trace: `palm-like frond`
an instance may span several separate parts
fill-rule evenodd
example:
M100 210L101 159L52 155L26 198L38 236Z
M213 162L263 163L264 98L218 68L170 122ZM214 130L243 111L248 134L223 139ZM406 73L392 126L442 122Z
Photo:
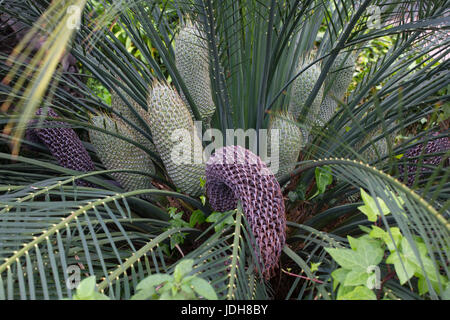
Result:
M444 14L449 1L347 1L297 0L275 1L215 1L211 0L131 1L119 9L113 1L105 1L104 13L98 14L91 1L72 1L84 10L80 29L66 30L67 7L50 5L40 19L48 0L34 3L22 18L24 23L34 27L11 58L0 56L0 74L6 77L1 86L3 107L0 122L2 128L0 162L0 299L49 299L71 297L72 292L66 285L72 265L82 265L82 272L98 276L100 290L117 299L129 298L140 280L155 272L171 273L178 256L163 249L176 233L187 233L185 257L194 259L194 271L211 282L221 299L263 299L273 296L291 299L335 298L329 280L335 264L323 248L347 246L346 235L359 235L367 220L348 199L362 187L373 197L382 199L393 215L381 217L384 226L398 225L420 261L414 236L420 236L430 254L436 276L425 276L430 298L441 298L445 289L439 281L437 290L430 284L441 275L449 276L448 169L443 166L450 153L440 152L443 161L423 177L417 176L411 190L402 183L398 167L415 161L400 156L435 128L434 124L421 134L410 134L410 126L443 111L449 93L439 94L449 86L448 68L449 39L434 33L449 30ZM375 39L390 37L393 45L366 68L365 73L343 100L338 100L338 110L323 127L312 127L312 141L302 151L299 167L278 181L289 191L301 185L314 188L314 167L331 166L335 182L323 195L305 204L312 206L310 217L300 223L288 222L291 231L280 264L281 279L290 279L285 293L277 289L277 283L262 282L245 219L239 207L234 213L235 224L213 234L214 224L202 232L194 228L172 228L163 203L152 203L139 199L139 195L148 194L177 199L188 213L197 207L207 216L212 211L199 200L176 192L158 155L141 143L94 126L89 121L90 115L112 114L152 142L151 131L139 112L147 109L148 88L155 79L166 79L187 99L195 117L200 118L198 109L176 67L173 43L177 30L173 25L187 16L203 30L208 48L213 99L217 108L212 124L215 128L265 129L268 124L268 113L287 109L291 98L291 85L310 65L319 64L322 72L308 98L297 125L304 130L308 107L328 78L332 78L331 66L340 52L352 52L358 54ZM42 146L21 137L31 118L53 120L48 117L34 117L34 111L42 102L64 115L58 119L83 133L87 130L97 130L128 142L148 153L159 169L152 179L164 186L165 191L152 189L127 192L109 182L111 171L96 162L97 171L84 174L59 166ZM100 99L87 84L87 79L93 79L120 97L139 123L134 122ZM58 71L59 58L68 50L84 68L79 74ZM33 36L44 31L47 36L43 46L33 57L25 45ZM418 298L411 292L412 282L403 287L390 280L385 283L401 298ZM371 4L381 7L381 28L367 28ZM35 154L17 156L19 144L35 148ZM297 60L310 55L312 63L297 71ZM112 31L117 23L128 39L126 44ZM91 188L78 186L73 182L82 178L96 186ZM17 16L11 6L0 4L0 10ZM94 148L85 140L85 146L95 161ZM321 264L317 273L311 270L311 262ZM393 197L392 193L405 201L401 207ZM433 155L420 154L418 163ZM76 92L76 97L61 87L68 87ZM92 17L100 24L90 24ZM15 111L8 107L17 103ZM284 266L292 266L291 273ZM395 140L398 135L407 137Z

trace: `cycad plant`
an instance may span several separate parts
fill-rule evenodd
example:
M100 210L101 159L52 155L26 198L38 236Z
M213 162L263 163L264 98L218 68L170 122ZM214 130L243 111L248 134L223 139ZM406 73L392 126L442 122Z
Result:
M200 0L108 1L74 0L65 2L8 0L0 3L1 12L32 27L10 56L1 56L0 217L0 299L55 299L72 298L78 278L96 276L97 290L112 299L128 299L144 287L140 282L152 274L167 273L177 278L176 264L181 260L194 261L189 273L209 282L219 299L449 299L449 258L448 143L442 148L424 148L411 159L408 150L421 143L448 138L448 122L449 54L448 21L444 17L450 1L341 0L337 1L301 0ZM52 146L29 138L24 132L69 126L76 132L96 169L90 171L64 166L55 150L63 137L51 137ZM69 52L77 61L80 73L71 75L60 63ZM381 41L390 42L386 49L365 60L368 49ZM45 39L37 51L30 48L36 38ZM159 295L139 291L139 296L149 298ZM375 286L367 285L375 269ZM97 95L107 89L110 99ZM403 169L413 164L418 170Z

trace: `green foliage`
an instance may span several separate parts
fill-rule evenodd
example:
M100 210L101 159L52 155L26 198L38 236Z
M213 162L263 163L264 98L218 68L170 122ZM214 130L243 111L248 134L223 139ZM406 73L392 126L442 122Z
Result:
M74 295L72 299L75 300L110 300L110 298L96 291L96 278L95 276L91 276L89 277L84 279L80 282Z
M129 299L134 300L153 300L157 299L164 300L187 300L200 299L217 300L217 296L213 288L207 281L200 277L195 275L189 275L192 271L194 261L191 259L186 259L180 261L176 266L172 275L158 273L151 275L140 281L136 287L136 293ZM75 294L72 300L110 300L110 298L96 291L95 275L82 280L78 286Z
M168 211L170 218L169 222L170 226L166 230L181 228L186 227L192 227L192 225L184 220L183 221L182 215L183 217L183 212L177 212L177 208L173 207L168 207ZM170 249L173 250L177 244L178 245L183 244L185 240L185 235L186 237L187 233L181 233L181 232L173 235L170 239Z
M205 223L206 219L204 213L200 210L196 210L191 213L191 218L190 216L189 223L190 227L193 227L197 225L201 225L204 221Z
M338 284L341 284L338 291L337 300L354 297L358 298L357 293L351 294L347 287L352 287L352 289L359 292L361 291L365 292L365 297L367 291L360 287L366 285L371 274L372 268L377 266L382 260L384 251L380 246L380 242L374 241L369 237L361 237L357 239L348 236L348 239L351 245L351 249L333 249L327 248L326 250L341 267L332 272L332 276L334 280L333 287L336 288ZM373 291L371 297L375 298Z
M311 199L320 194L324 193L328 185L329 185L333 182L332 170L330 166L325 166L321 167L317 167L315 170L315 175L317 190L315 194L310 197L310 199Z
M131 300L146 300L150 299L171 300L191 300L201 298L211 300L217 300L217 296L212 286L207 281L200 277L195 275L188 275L192 272L192 268L194 261L191 259L184 259L177 263L172 276L165 274L156 274L149 276L140 282L136 287L137 293L131 297Z
M378 29L366 28L369 1L237 1L105 1L89 0L55 1L39 20L49 1L12 0L16 6L8 7L0 0L0 13L9 12L26 25L34 26L30 38L42 39L42 32L49 36L38 52L20 46L8 64L0 61L0 71L5 80L0 89L6 103L1 106L0 165L0 299L32 299L95 298L97 290L112 299L129 299L136 293L147 299L210 296L212 287L219 299L371 299L385 293L389 299L449 299L449 278L448 169L442 163L411 190L398 180L397 162L408 164L411 160L394 156L405 154L408 148L447 118L448 70L449 41L436 38L448 1L431 1L412 22L408 13L417 1L379 1L389 12L381 18L388 24ZM169 83L172 94L184 95L193 112L200 108L176 66L174 38L187 15L202 29L208 48L212 99L216 109L210 126L220 129L267 129L270 113L284 111L293 103L301 105L308 116L324 85L332 78L334 61L345 51L358 55L351 85L335 102L328 94L322 102L328 112L322 128L313 125L296 170L278 179L292 202L286 213L290 230L277 275L270 285L261 279L252 246L254 241L240 210L213 214L202 191L206 182L190 168L178 166L169 170L163 155L174 149L166 137L160 141L164 152L152 152L144 145L155 142L162 127L180 128L171 118L175 112L164 103L155 114L153 126L145 126L145 117L137 111L150 109L146 99L156 80ZM100 162L96 172L80 173L58 166L43 146L21 136L38 107L48 104L62 115L61 120L76 128L95 162L100 156L94 152L86 131L105 128L89 121L91 115L117 116L108 99L125 89L130 113L120 118L141 135L127 142L150 155L155 165L155 177L122 169L104 170ZM291 89L309 72L297 65L301 57L310 52L314 70L318 71L301 101L292 101ZM69 266L83 264L85 272L103 281L89 280L78 295L64 286ZM137 174L156 187L144 190L133 187L126 191L110 183L112 174ZM69 52L77 59L82 75L75 85L59 70L57 58ZM81 29L67 30L67 6L73 3L83 8ZM382 292L367 287L364 281L372 282L371 262L381 269ZM364 154L380 141L387 141L385 152L373 158ZM175 280L175 265L190 258L194 261L188 274L179 269ZM182 210L167 209L165 197L176 198ZM363 206L348 197L362 187ZM94 187L80 187L73 183L79 179L90 181ZM36 147L38 151L19 150L17 143ZM183 260L167 249L169 244L184 255ZM301 116L296 126L309 129L309 124ZM398 139L389 146L390 134L398 132ZM203 280L184 280L198 274ZM153 278L138 288L139 283L149 276ZM384 18L399 17L396 24ZM68 87L77 94L68 94L64 87ZM204 222L212 223L202 231ZM117 76L124 82L119 87ZM321 195L308 200L316 192Z
M377 285L374 281L378 281L377 289L381 289L380 284L381 278L376 279L377 274L372 272L380 268L380 263L390 264L394 265L395 273L401 286L404 285L414 277L417 278L417 290L420 295L426 294L429 290L429 283L439 295L441 288L447 288L449 284L448 278L436 272L434 264L430 258L426 245L420 237L413 237L414 246L410 245L410 240L402 234L399 228L391 227L386 231L375 225L370 228L362 227L368 234L355 238L347 236L351 249L341 248L329 248L325 249L341 267L331 273L333 280L333 291L339 286L337 293L337 300L375 300L377 295L372 291ZM361 188L361 194L365 205L357 208L367 216L370 222L376 221L378 216L390 214L389 210L382 199L374 199ZM401 206L405 202L400 198L394 195L397 204ZM381 211L374 206L378 201ZM417 252L412 248L418 248Z
M206 222L214 223L214 228L215 232L219 232L221 231L229 225L231 225L235 223L234 216L233 218L233 213L236 211L234 210L230 211L222 212L214 212L209 215L206 219Z

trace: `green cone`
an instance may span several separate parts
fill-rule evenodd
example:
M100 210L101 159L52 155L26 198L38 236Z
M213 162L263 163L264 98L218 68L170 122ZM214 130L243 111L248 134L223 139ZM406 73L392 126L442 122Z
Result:
M90 139L96 150L97 155L105 167L109 170L118 169L135 170L150 174L155 174L155 168L150 156L141 149L130 143L124 140L108 134L95 130L89 130ZM141 189L149 189L154 187L151 183L151 177L138 174L117 172L111 174L114 178L125 190L130 191ZM94 116L91 120L96 127L105 129L110 132L115 133L135 141L136 137L133 134L122 122L114 120L106 116Z
M321 104L320 109L317 116L315 120L315 124L319 126L323 126L331 119L335 112L337 108L338 104L330 95L326 95L328 96L325 96Z
M209 62L208 45L204 34L196 27L189 22L181 29L175 40L175 58L176 66L191 96L197 107L203 122L207 125L215 111L215 106L212 97L210 76L209 67ZM188 102L183 94L180 95L192 115Z
M205 178L205 165L202 160L202 148L201 141L196 132L193 121L186 106L176 91L166 84L160 83L155 81L150 91L148 99L150 124L151 132L158 152L170 177L177 188L186 193L193 196L200 196L203 192L200 181Z
M325 87L330 89L329 90L323 99L315 123L320 126L322 126L330 120L336 111L338 104L335 99L343 100L350 84L352 80L355 66L356 57L353 53L343 52L338 54L330 69L329 74L325 83Z
M383 137L372 143L361 153L362 157L369 163L374 161L387 155L389 151L388 148L388 140L391 145L395 144L394 143L396 133L395 132ZM383 130L381 125L376 128L370 131L362 141L355 146L355 149L358 150L362 147L368 144L375 139L381 135L383 135ZM388 129L392 128L396 124L392 123Z
M114 110L139 128L144 131L149 129L142 123L138 117L128 106L122 99L118 93L119 89L124 96L126 100L128 100L139 115L139 116L145 123L149 124L149 117L147 112L136 102L127 94L121 89L118 86L115 91L111 91L111 106L113 110ZM113 119L118 120L129 129L133 133L136 138L135 141L140 144L144 147L151 151L157 153L156 149L154 145L150 140L137 130L121 120L117 115L113 115ZM119 78L119 81L123 82Z
M326 86L331 86L328 93L341 100L343 100L350 84L352 80L355 67L356 59L356 55L351 52L340 52L337 56L332 65L329 73L329 77L327 77Z
M319 64L314 64L307 69L294 80L292 84L291 95L289 107L289 111L294 119L298 119L305 102L313 88L319 77L321 72ZM309 108L308 115L309 118L314 118L318 111L322 100L323 94L323 87L321 87L317 95L312 104ZM307 59L304 63L299 63L296 69L296 74L311 62Z
M321 72L319 64L314 64L307 69L294 80L292 84L291 95L288 111L292 115L294 119L302 122L306 128L302 128L300 129L303 135L302 144L302 148L306 144L311 126L318 114L323 96L323 85L319 90L314 100L309 108L305 119L299 119L301 112L308 97L319 77ZM296 73L301 72L299 71L312 62L308 59L305 60L301 58L296 68Z
M268 131L268 142L270 155L273 161L278 158L279 165L279 169L275 176L278 179L284 175L290 173L295 167L303 142L302 134L299 127L295 124L295 120L290 114L282 113L278 113L271 118ZM271 142L275 129L278 129L279 139L279 153L274 153L273 146Z

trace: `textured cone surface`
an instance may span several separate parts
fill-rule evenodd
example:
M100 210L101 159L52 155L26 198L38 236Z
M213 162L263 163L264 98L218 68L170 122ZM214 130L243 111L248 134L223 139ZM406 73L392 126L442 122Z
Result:
M330 77L328 77L329 81L332 81L329 94L331 94L335 97L341 100L343 99L352 80L355 66L356 57L354 53L343 52L338 54L330 69Z
M408 186L412 186L417 174L419 174L419 179L423 178L424 175L432 173L433 169L425 167L423 166L432 166L436 167L440 165L443 160L443 156L439 155L433 156L428 156L426 155L437 153L446 153L450 148L450 140L447 136L442 138L431 140L425 146L425 142L411 148L405 153L401 159L401 161L408 161L408 164L399 164L399 180L402 181L406 178L405 182ZM447 158L444 167L449 166L449 159ZM421 165L420 174L418 171L419 162ZM433 136L437 136L440 134L436 132L431 135Z
M286 239L286 219L283 198L279 184L274 176L260 158L248 150L239 146L228 146L218 150L208 161L206 167L206 192L213 210L224 211L235 209L239 200L242 205L244 213L257 242L259 252L258 256L263 266L263 276L267 279L273 275L278 263L279 258Z
M95 166L87 151L79 138L73 129L68 127L66 123L58 121L43 120L39 128L27 129L26 134L30 141L41 142L47 146L53 156L58 162L62 166L66 168L82 172L95 171ZM52 109L48 108L47 116L57 118L58 114ZM92 184L82 180L77 180L77 185L84 186L92 186ZM43 108L39 108L36 112L36 115L43 115ZM34 125L38 123L38 120L33 120L30 124ZM52 126L59 126L57 127L50 127Z
M209 122L215 110L215 106L212 97L210 77L209 64L208 45L205 39L205 35L200 32L198 28L189 23L181 29L175 40L175 56L176 66L189 92L199 111L202 121ZM189 107L189 104L183 93L181 96L193 117L192 112Z
M319 77L321 72L320 68L318 64L314 64L307 69L294 80L292 84L291 95L289 107L289 113L297 120L303 120L299 119L302 109L308 97ZM318 113L323 96L323 85L318 92L314 100L308 109L307 120L301 121L307 124L311 118L313 120ZM300 71L311 62L306 61L303 63L298 65L296 69L296 73L300 72Z
M303 146L303 142L302 133L292 117L287 114L280 114L280 115L271 119L269 126L268 136L269 140L269 150L271 157L271 161L277 161L273 158L278 158L279 169L275 176L278 179L284 175L290 173L295 167L295 163L297 162L300 150ZM273 130L275 130L278 129L279 141L279 153L272 153L272 145L271 145ZM287 120L282 118L287 118Z
M177 188L186 193L193 196L200 196L203 192L200 182L205 176L205 165L202 160L202 151L201 142L195 130L193 121L190 115L187 107L183 102L176 91L166 84L155 82L148 97L150 124L151 132L158 152L163 162L169 176ZM182 154L176 151L181 150ZM183 133L180 137L180 132Z
M327 94L323 99L321 104L319 110L315 123L320 126L324 126L332 117L336 111L338 104L334 98L341 100L343 100L346 92L352 80L356 57L353 53L348 54L344 52L339 54L338 54L330 69L329 75L326 82L326 87L330 86Z
M142 123L140 120L122 99L116 90L120 90L124 96L132 105L134 110L138 113L140 118L148 125L150 121L148 113L137 103L127 94L121 89L118 86L117 89L111 92L111 106L113 110L120 114L126 119L142 130L144 131L148 130ZM130 129L136 138L136 142L140 144L147 149L156 153L156 148L152 142L140 132L126 123L121 120L117 115L113 115L113 119L120 121Z
M338 104L331 96L327 95L328 96L325 96L321 104L320 109L315 120L315 124L320 126L324 126L333 116L338 106Z
M385 156L388 152L388 145L385 136L384 138L379 139L364 150L361 155L365 159L369 162L372 162L376 160L380 157L381 158ZM371 131L366 137L363 141L357 144L356 149L360 149L363 146L367 144L372 140L382 134L382 130L381 128Z
M149 174L155 174L155 168L150 156L141 149L130 143L124 140L106 133L94 130L89 131L91 141L97 151L97 155L105 167L109 170L121 169L126 170L134 170ZM121 172L111 174L120 184L126 191L131 191L141 189L151 189L155 187L151 183L151 177L145 175ZM97 116L92 118L92 122L96 127L105 129L112 133L116 133L129 139L135 140L133 133L122 123L105 116ZM151 198L148 195L143 197Z

